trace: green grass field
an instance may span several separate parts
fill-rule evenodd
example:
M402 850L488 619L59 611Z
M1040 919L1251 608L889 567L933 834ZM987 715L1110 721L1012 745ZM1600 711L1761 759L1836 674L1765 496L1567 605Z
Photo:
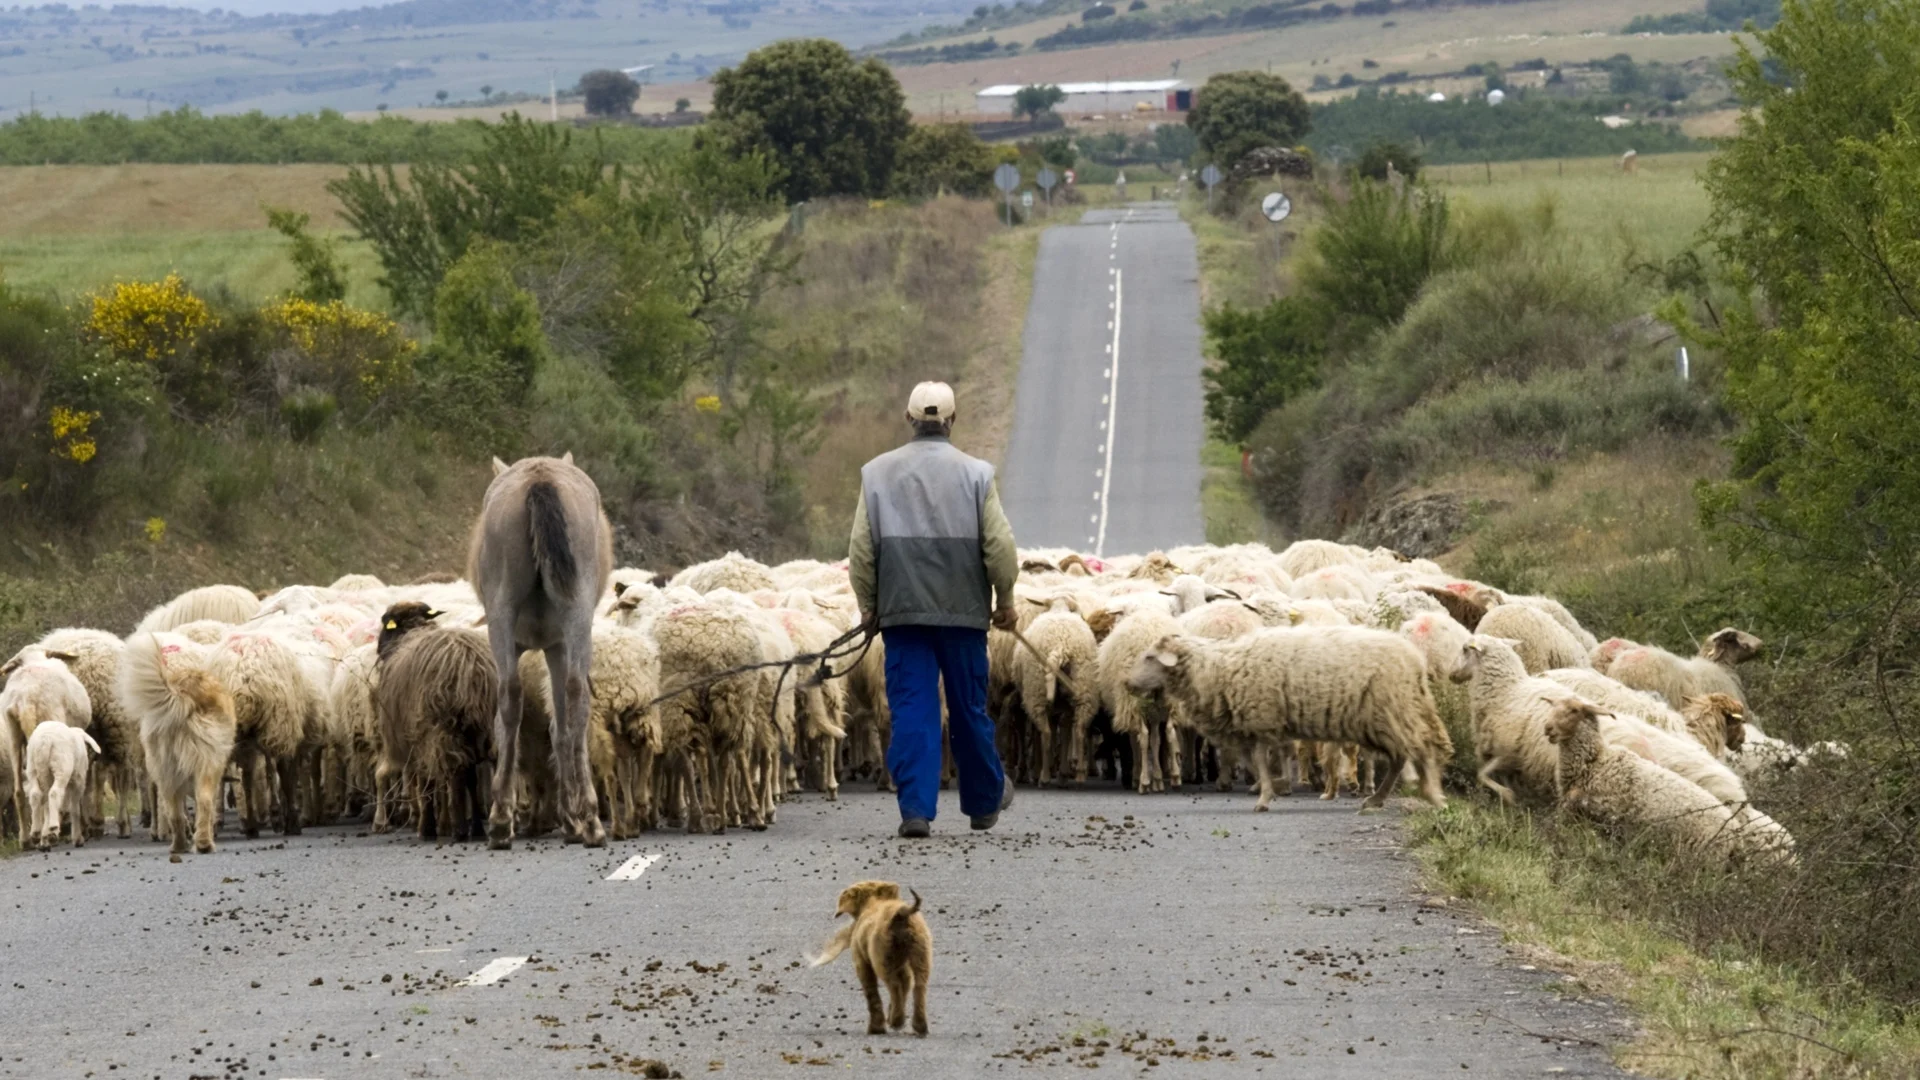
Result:
M287 291L295 285L295 274L286 254L286 240L277 233L265 229L196 232L0 237L0 273L11 287L32 291L50 291L65 299L76 298L119 280L154 280L178 271L198 293L226 291L242 301L257 302ZM386 294L374 283L380 267L370 246L341 236L340 256L349 273L348 303L377 310L387 308Z
M1427 179L1465 209L1479 206L1520 208L1551 198L1556 219L1563 232L1597 254L1619 254L1630 248L1662 260L1694 244L1710 209L1699 175L1711 157L1707 152L1641 157L1633 174L1624 173L1617 158L1514 162L1503 164L1434 166L1425 172Z

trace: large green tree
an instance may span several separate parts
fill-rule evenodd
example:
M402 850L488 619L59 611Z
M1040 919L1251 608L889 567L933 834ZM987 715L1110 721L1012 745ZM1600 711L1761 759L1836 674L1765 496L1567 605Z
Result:
M1259 309L1242 309L1229 305L1206 312L1203 322L1213 365L1204 373L1206 417L1217 437L1229 443L1244 444L1267 413L1318 384L1327 347L1325 311L1309 299L1298 296L1287 296Z
M1730 74L1746 109L1738 132L1708 168L1706 183L1714 204L1709 230L1727 269L1750 300L1727 313L1719 333L1697 335L1726 359L1727 400L1744 422L1735 440L1735 477L1702 493L1704 509L1774 602L1800 625L1843 624L1878 655L1916 634L1920 578L1920 266L1920 90L1911 64L1920 53L1920 6L1892 0L1787 0L1777 27L1759 34L1758 51L1741 44Z
M641 93L640 84L623 72L612 68L587 72L579 79L579 90L583 96L585 111L590 115L621 116L630 114Z
M992 175L997 163L993 149L977 137L965 123L917 125L903 143L898 155L893 180L893 191L901 196L924 197L946 191L965 196L980 197L991 193Z
M858 62L841 44L824 39L786 40L756 50L737 66L716 73L709 125L714 135L732 154L761 154L781 170L783 191L789 203L836 195L884 196L888 191L898 151L913 126L898 81L884 64L872 57Z
M1252 70L1214 75L1199 91L1187 118L1202 150L1222 167L1230 167L1252 150L1268 146L1292 147L1300 143L1312 126L1307 101L1282 78Z

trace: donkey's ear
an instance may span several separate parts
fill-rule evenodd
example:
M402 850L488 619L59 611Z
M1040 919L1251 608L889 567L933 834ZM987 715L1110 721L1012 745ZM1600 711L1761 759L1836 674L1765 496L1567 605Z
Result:
M500 476L508 470L508 466L496 456L492 458L492 470L495 477Z

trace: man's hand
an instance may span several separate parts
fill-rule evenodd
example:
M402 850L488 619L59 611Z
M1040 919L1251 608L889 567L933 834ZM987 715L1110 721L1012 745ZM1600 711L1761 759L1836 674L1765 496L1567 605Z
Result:
M991 617L991 624L994 628L1004 631L1014 631L1017 626L1017 615L1015 609L1010 606L997 609Z
M877 614L868 614L863 617L861 627L865 634L869 636L877 635L880 629L879 624L879 619Z

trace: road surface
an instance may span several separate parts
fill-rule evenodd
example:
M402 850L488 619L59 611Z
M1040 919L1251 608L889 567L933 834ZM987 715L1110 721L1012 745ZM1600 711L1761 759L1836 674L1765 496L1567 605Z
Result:
M897 841L893 799L850 781L837 804L808 793L786 803L771 831L715 837L660 833L592 852L534 840L505 853L333 827L251 841L223 836L217 852L170 865L162 845L114 839L0 863L7 917L1 925L0 1077L563 1077L657 1058L688 1077L845 1075L933 1080L1098 1067L1131 1076L1379 1078L1616 1076L1594 1045L1622 1037L1613 1009L1551 992L1556 977L1515 967L1488 928L1424 904L1397 844L1397 814L1357 815L1353 798L1327 804L1302 794L1256 815L1248 795L1025 791L994 833L970 834L949 793L931 841ZM903 882L922 893L936 946L928 1038L869 1035L849 959L810 970L801 961L832 933L835 895L848 882L875 877ZM462 986L460 980L506 970L498 982Z
M1205 540L1200 500L1202 412L1198 277L1193 235L1169 202L1088 212L1079 224L1054 227L1043 233L1023 342L1023 362L1015 397L1015 420L1000 484L1001 499L1021 545L1029 547L1065 547L1102 554L1141 553Z

